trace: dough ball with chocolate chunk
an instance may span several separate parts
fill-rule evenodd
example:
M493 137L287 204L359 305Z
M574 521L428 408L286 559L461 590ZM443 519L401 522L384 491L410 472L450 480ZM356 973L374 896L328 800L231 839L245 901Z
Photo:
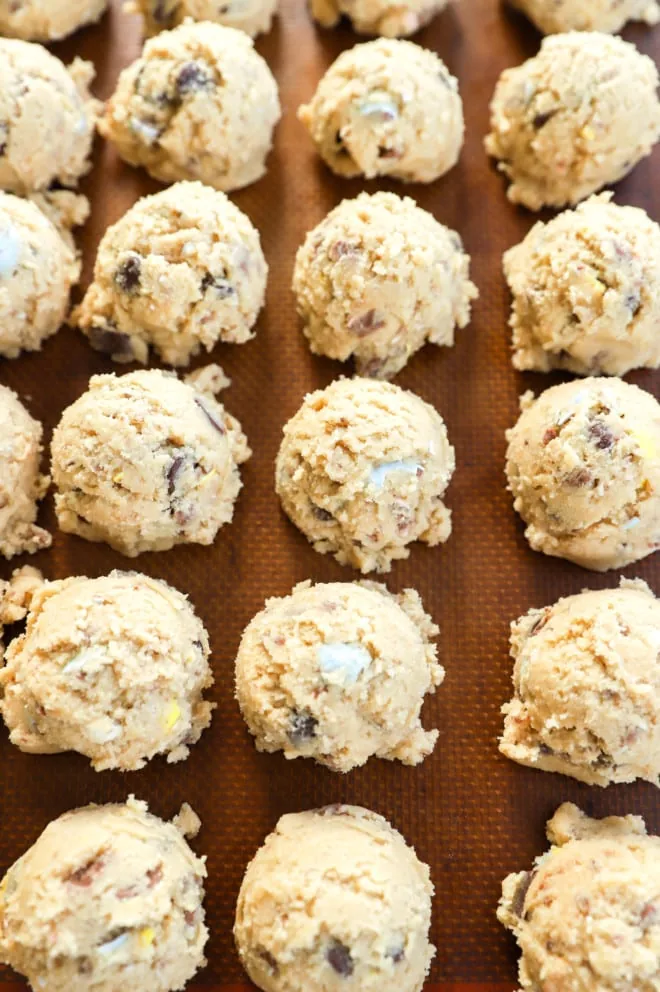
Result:
M39 754L74 750L88 757L97 771L112 767L125 771L139 769L155 754L166 754L169 762L182 760L210 722L212 705L203 699L203 691L214 682L208 662L209 649L207 632L184 595L162 582L137 573L115 572L97 579L79 577L45 583L31 598L25 633L9 644L0 678L0 711L10 732L10 740L23 751Z
M405 0L405 2L393 2L393 0L311 0L310 6L313 17L323 26L328 28L336 26L342 17L349 19L353 30L361 34L382 36L390 38L403 37L412 35L427 24L442 10L447 6L448 0Z
M8 559L22 553L33 553L51 545L51 535L35 524L37 513L37 502L45 495L50 479L39 472L42 452L42 425L30 415L15 393L0 383L0 554Z
M216 22L225 26L241 30L251 37L270 31L278 0L221 0L220 4L217 0L130 0L123 6L127 11L141 14L144 19L146 34L152 36L166 29L171 29L183 23L188 17L195 21Z
M182 819L198 819L188 807L170 824L147 812L147 804L130 797L126 803L77 808L51 822L33 845L9 870L0 884L0 959L26 978L38 992L111 992L124 988L152 992L179 991L205 963L203 950L208 937L203 910L205 861L195 855L184 838Z
M500 749L506 756L524 765L565 774L593 785L605 786L615 782L631 782L639 777L660 786L660 673L658 663L660 644L660 603L644 581L622 579L619 589L588 591L561 599L551 607L531 610L511 626L511 653L515 661L513 676L514 698L502 708L506 716Z
M373 755L416 765L434 749L439 731L424 731L419 716L426 693L433 693L444 677L444 669L437 663L436 648L431 639L440 632L424 609L419 594L410 588L398 595L390 594L385 586L374 583L304 583L297 585L287 597L269 599L244 632L236 660L236 692L241 710L259 750L271 752L282 750L287 758L312 757L333 770L345 772L364 763Z
M76 58L68 68L41 45L17 40L0 39L0 189L21 194L47 190L53 185L74 187L90 167L90 155L100 103L91 96L89 86L95 74L92 63Z
M660 546L660 406L652 395L619 379L589 378L552 387L535 399L530 391L521 398L521 418L507 434L508 443L506 472L515 508L527 526L525 534L533 550L564 558L596 571L622 567L650 554Z
M46 43L67 37L85 25L98 21L107 7L108 0L18 0L0 0L0 35L29 41Z
M459 235L437 222L431 214L417 206L413 200L382 191L372 195L363 192L354 200L343 200L306 238L297 254L292 286L312 351L344 361L353 356L358 374L389 379L404 367L410 357L428 341L438 345L453 345L455 328L465 326L469 322L471 301L478 293L469 276L470 257L464 252Z
M504 271L514 298L510 323L513 330L514 366L522 370L549 371L562 368L578 374L623 374L636 367L657 368L660 364L660 337L657 330L660 320L660 228L642 209L614 204L608 192L584 201L575 211L566 211L545 224L538 222L522 242L504 254Z
M171 31L163 32L146 43L141 56L121 72L115 92L106 105L98 130L115 145L120 156L132 165L144 167L155 178L169 183L182 179L199 180L223 191L238 189L258 180L265 173L265 161L272 144L272 132L281 114L276 81L263 58L254 50L252 40L243 32L213 23L188 21Z
M361 378L336 380L324 389L308 394L297 414L284 426L284 435L276 461L276 489L285 512L320 553L332 553L338 562L363 571L389 572L393 560L409 557L411 542L418 541L434 546L447 540L451 532L451 514L442 501L455 467L455 455L439 412L414 394L389 383Z
M264 301L268 267L262 252L259 235L249 219L224 194L198 182L181 182L155 195L141 198L121 219L107 230L99 246L92 283L73 317L95 347L119 361L148 361L150 346L164 362L177 366L185 365L202 349L211 350L218 340L240 344L252 337L252 328Z
M596 31L614 33L618 32L630 21L642 21L649 25L655 25L660 17L660 9L656 0L575 0L508 0L511 4L521 10L543 34L551 34L573 31Z
M547 823L547 836L552 846L548 852L537 858L532 870L511 874L504 881L497 915L501 923L515 934L521 953L518 981L523 992L542 990L568 992L652 992L660 986L660 838L647 835L643 818L631 815L593 820L572 804L564 803Z
M561 207L575 204L604 186L617 182L650 152L660 135L660 103L657 96L658 74L654 62L628 42L597 32L571 32L544 39L539 53L519 66L503 71L491 102L491 132L485 140L486 149L510 181L508 199L536 211L545 206Z
M337 805L283 816L247 868L238 899L234 932L240 959L253 983L266 992L310 992L314 990L344 990L348 992L420 992L436 949L428 942L433 891L429 870L403 838L382 816L358 806Z
M52 439L52 472L57 491L55 502L60 529L92 541L104 541L130 558L144 551L166 550L179 543L211 544L221 526L232 519L235 500L241 487L239 467L251 454L239 424L210 393L158 370L143 370L121 376L103 375L92 377L88 391L64 411Z
M335 173L347 177L362 176L369 178L385 175L411 182L432 182L455 165L462 147L464 128L462 105L457 82L436 54L411 42L381 39L358 45L340 55L323 76L310 103L299 107L298 116L308 130L322 158Z

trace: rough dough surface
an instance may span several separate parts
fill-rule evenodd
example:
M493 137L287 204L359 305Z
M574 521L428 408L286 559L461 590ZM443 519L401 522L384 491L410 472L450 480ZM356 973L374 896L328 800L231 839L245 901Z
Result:
M335 173L347 177L363 176L369 178L385 175L412 182L432 182L455 165L462 147L464 128L462 105L457 82L436 54L411 42L381 39L357 45L340 55L323 76L310 103L299 107L298 116L309 132L322 158Z
M545 223L537 223L522 242L504 254L504 272L512 294L513 365L520 370L549 371L562 368L574 373L622 375L636 367L657 368L660 364L660 337L657 330L660 319L660 228L642 209L611 203L611 193L600 194Z
M10 39L0 39L0 173L0 189L23 194L47 189L54 184L75 188L80 177L89 171L91 150L100 103L90 95L89 86L94 76L93 64L76 58L68 68L41 45Z
M278 0L229 0L218 5L217 0L130 0L123 7L129 12L142 14L146 32L150 37L165 29L171 29L182 23L187 17L197 21L213 21L228 27L241 30L252 37L270 30L277 7Z
M283 816L248 867L239 893L234 933L241 961L253 982L265 992L402 992L420 992L435 951L428 938L433 890L428 868L382 816L358 806L337 805Z
M0 34L29 41L46 43L64 38L83 26L98 21L106 9L108 0L22 0L18 3L14 0L0 0Z
M250 37L240 31L209 22L187 22L174 30L163 32L145 44L141 57L124 69L99 125L100 133L115 144L118 152L130 165L143 166L152 176L167 183L182 179L199 180L225 192L256 182L265 173L265 159L271 147L273 129L280 116L277 83L263 58L255 51Z
M426 693L433 693L444 677L444 670L437 662L436 646L430 641L440 631L425 612L419 594L410 588L399 595L390 594L385 586L373 583L303 583L295 587L289 596L267 600L265 609L254 617L243 634L236 661L236 696L259 751L284 751L286 758L312 757L333 770L346 772L375 756L417 764L433 750L439 731L424 731L419 715Z
M617 182L651 151L660 134L660 103L657 95L658 75L654 61L623 40L596 32L571 32L544 39L539 54L517 67L505 70L497 84L491 105L491 131L485 141L487 153L499 161L498 167L511 181L507 194L510 200L536 211L544 206L561 207L574 204L604 186Z
M564 558L596 571L622 567L650 554L660 546L660 406L651 394L619 379L590 378L562 384L548 389L535 400L530 391L521 398L522 413L515 427L507 432L508 443L506 472L515 508L527 525L525 534L533 550Z
M259 234L250 221L224 194L198 182L180 182L160 193L140 199L117 223L108 228L99 246L92 283L73 318L90 340L92 346L119 361L148 361L150 345L163 361L176 366L186 365L202 347L209 352L218 340L242 344L252 336L252 328L264 301L268 268L261 248Z
M42 425L30 416L16 394L0 383L0 554L9 559L18 554L35 552L50 546L52 539L49 533L36 525L37 503L45 494L50 482L48 477L40 474Z
M183 989L186 983L205 962L203 951L208 935L202 903L206 873L204 859L196 857L175 823L167 823L148 813L146 803L131 798L124 804L85 807L69 811L49 824L33 846L8 871L0 885L0 959L26 977L34 989L43 992L96 992L130 988L148 992L169 992Z
M500 749L506 756L525 765L572 776L591 785L605 786L615 782L630 782L638 778L660 785L660 672L657 659L660 648L660 603L645 582L622 579L619 589L588 591L562 599L549 608L533 609L511 625L511 653L515 662L513 676L514 698L503 707L505 722Z
M657 0L596 0L508 0L511 4L522 11L543 34L552 34L573 31L596 31L614 33L620 31L628 21L642 21L649 25L655 25L660 17L660 12Z
M311 0L311 11L314 18L324 27L334 27L342 17L348 18L354 30L360 34L379 35L390 38L410 36L427 24L442 10L446 7L449 0L392 0Z
M296 257L292 286L312 351L343 361L354 357L357 374L389 379L404 367L410 357L428 341L438 345L453 346L455 327L463 328L469 322L471 301L479 294L469 278L469 258L457 233L438 223L430 213L419 208L411 198L401 198L392 193L381 192L371 195L362 192L355 200L343 200L316 228L309 232Z
M449 443L444 422L436 410L413 393L389 383L359 378L336 380L325 389L308 394L297 414L284 426L284 436L276 461L276 489L286 513L320 553L332 553L338 562L366 571L389 572L393 560L409 557L411 542L420 540L432 547L447 540L451 532L451 514L442 501L455 467L455 451Z
M112 767L127 771L142 768L146 760L162 752L171 763L188 757L188 746L196 742L210 721L212 706L201 694L214 681L208 662L208 634L184 595L165 583L140 574L115 572L97 579L78 577L46 583L31 598L25 634L11 642L6 652L6 665L0 672L0 711L9 729L11 742L29 753L56 753L72 749L88 757L97 771Z
M207 392L158 369L129 373L120 377L109 375L93 376L88 390L64 412L52 440L52 476L58 491L54 499L60 529L94 541L105 541L116 550L131 557L147 550L166 550L179 543L211 544L221 526L231 520L241 481L238 467L252 454L239 425L210 394L218 388L213 383Z
M639 816L611 817L600 820L591 819L570 803L562 804L547 825L547 835L553 847L537 859L532 870L509 875L502 884L503 895L497 913L499 921L515 934L521 953L518 981L525 992L658 992L660 980L660 838L647 835L644 822Z

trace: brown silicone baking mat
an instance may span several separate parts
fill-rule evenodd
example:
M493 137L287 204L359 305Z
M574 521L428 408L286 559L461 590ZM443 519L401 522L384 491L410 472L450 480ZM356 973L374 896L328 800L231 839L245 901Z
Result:
M498 755L499 707L509 697L508 625L523 612L584 588L618 585L618 574L599 576L529 551L503 482L504 431L516 418L518 393L546 388L558 378L516 374L509 363L508 296L501 272L501 252L526 234L534 217L508 204L503 185L481 148L493 86L501 70L536 53L540 38L524 21L494 0L464 0L451 6L414 40L438 52L459 80L466 113L466 141L458 166L431 187L339 180L319 162L294 112L336 55L359 40L347 27L325 32L313 26L303 0L285 0L272 32L256 44L277 77L284 111L264 180L232 197L259 228L270 269L267 301L254 340L243 346L218 345L213 354L234 380L222 400L241 421L253 448L233 523L222 529L213 547L187 546L129 561L107 547L57 533L50 495L39 517L54 533L53 547L29 560L51 578L137 567L186 591L210 631L215 677L213 722L186 762L169 767L159 758L139 773L95 773L80 755L32 756L19 753L0 729L0 873L24 851L52 817L81 804L122 800L131 792L148 801L153 812L169 818L188 800L204 821L195 847L208 855L209 966L194 982L196 988L247 989L230 937L235 900L246 863L282 813L339 801L362 804L388 816L431 866L436 889L432 938L438 949L428 989L445 992L507 992L515 987L515 947L494 916L502 876L525 866L545 847L544 822L560 802L572 799L592 814L643 813L650 829L660 833L660 795L650 784L591 789L562 776L522 769ZM233 661L242 629L268 596L285 594L300 580L352 580L357 574L316 553L282 515L273 488L273 466L283 423L296 411L304 394L348 370L310 354L299 329L289 286L295 250L305 235L336 203L365 189L405 192L464 237L480 293L471 322L451 349L424 348L396 380L439 408L457 452L457 469L448 494L454 529L448 544L432 550L416 544L408 561L396 563L386 581L393 590L414 585L441 628L439 655L448 673L444 685L424 706L425 725L441 728L436 752L417 768L373 759L363 768L341 777L307 761L257 754L233 698ZM80 334L66 327L38 353L0 362L0 381L14 388L50 434L63 408L82 393L91 374L114 369L110 361L92 351ZM98 139L93 168L82 187L92 200L92 215L80 236L87 283L102 232L140 196L160 188L143 173L121 163L111 148ZM118 3L101 22L53 49L68 62L76 54L96 62L96 94L108 97L121 67L138 55L140 20L122 13ZM616 201L643 207L660 220L660 148L616 189ZM644 51L660 58L660 32L634 26L624 33ZM660 592L660 554L624 571L646 579ZM658 395L660 373L645 372L628 378ZM0 990L9 989L15 980L9 971L0 971ZM0 578L28 559L0 564Z

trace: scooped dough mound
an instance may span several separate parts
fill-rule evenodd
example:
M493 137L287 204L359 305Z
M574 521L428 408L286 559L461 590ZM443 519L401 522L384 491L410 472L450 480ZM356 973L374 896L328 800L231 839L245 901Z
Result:
M128 988L149 992L179 991L204 963L203 949L208 936L203 910L205 860L195 856L175 823L167 823L148 813L146 804L130 798L126 804L84 807L67 812L49 824L33 846L9 870L0 884L0 959L26 977L34 989L43 992L95 992Z
M50 479L40 474L42 425L30 416L16 394L0 383L0 554L9 559L20 553L33 553L51 545L51 534L35 525L37 513L37 501L43 497L49 485Z
M653 992L660 987L660 908L657 901L660 890L660 837L647 836L644 821L639 816L611 817L600 820L591 819L570 803L564 803L547 824L547 835L553 847L537 859L532 870L509 875L502 884L503 895L497 913L499 921L515 934L521 953L519 980L523 992Z
M357 806L337 805L283 816L247 868L238 899L234 933L241 961L252 981L266 992L308 992L312 989L355 992L420 992L436 949L428 941L433 890L428 868L382 816Z
M289 596L267 600L265 608L249 623L243 635L236 660L236 692L241 710L260 751L284 751L286 758L312 757L333 770L345 772L366 762L371 755L417 764L433 750L439 732L423 730L419 713L426 693L433 693L444 677L444 670L437 662L435 645L430 641L439 631L424 609L418 594L411 588L396 596L376 583L303 583L295 587Z
M131 557L145 551L166 550L180 543L211 544L221 526L232 520L234 503L242 484L238 467L251 456L240 426L210 394L157 369L126 374L93 376L88 390L64 412L52 440L52 475L58 491L54 499L60 529L94 541L105 541L116 550Z
M108 228L100 243L92 283L73 317L95 347L119 361L148 361L150 345L164 362L177 366L186 365L202 347L209 351L219 340L241 344L252 336L252 328L264 301L267 269L258 233L250 221L224 194L200 183L180 182L158 194L140 199L117 223Z
M444 423L437 411L414 394L389 383L357 378L336 380L325 389L307 395L300 409L284 427L284 436L276 461L276 489L286 513L320 553L332 553L339 563L366 571L389 572L393 560L409 557L410 543L419 539L432 547L447 540L451 532L451 515L442 500L455 468L454 448L449 444Z
M0 38L0 189L23 194L46 190L54 184L75 188L81 176L89 171L91 150L100 103L90 95L89 86L94 74L93 64L76 58L68 68L40 44Z
M30 753L54 753L72 749L89 757L96 771L116 767L124 771L139 769L153 756L163 752L171 763L188 757L188 746L196 742L210 721L212 705L202 698L203 690L212 684L207 631L184 596L163 582L139 574L117 572L95 579L80 577L46 583L32 598L25 633L10 644L0 678L3 695L0 708L13 744Z
M522 242L504 254L504 272L514 298L510 323L513 330L514 366L522 370L549 371L562 368L578 374L602 374L623 375L632 368L660 366L660 337L657 331L660 320L660 228L642 209L614 204L608 192L585 201L574 211L566 211L545 224L538 222Z
M536 211L544 206L560 207L575 204L604 186L617 182L651 151L660 134L660 103L657 96L658 74L654 62L629 43L599 32L571 32L544 39L539 54L517 67L505 70L497 84L491 105L491 131L485 142L487 153L499 161L499 169L512 181L507 194L510 200Z
M448 0L379 0L311 0L311 11L314 18L324 27L334 27L342 17L348 18L354 30L360 34L379 35L392 38L412 35L429 22L442 10L447 6Z
M527 525L525 534L533 550L564 558L596 571L622 567L650 554L660 546L660 406L651 394L618 379L590 378L551 387L534 400L531 391L521 398L522 413L515 427L507 432L508 443L506 472L515 508Z
M630 21L642 21L649 25L657 24L660 16L657 0L608 0L508 0L527 16L542 33L549 34L573 31L595 31L617 33Z
M563 773L593 785L605 786L614 782L628 782L641 778L660 785L660 673L657 666L660 647L660 603L645 582L622 579L619 589L588 591L561 599L550 608L534 609L511 625L511 653L515 661L513 676L514 698L502 708L506 716L500 750L508 757L527 766Z
M428 341L438 345L453 345L455 328L467 326L471 300L477 296L477 289L469 279L469 258L457 233L438 223L430 213L419 208L412 199L384 192L371 195L362 192L355 200L344 200L310 233L297 253L292 286L312 351L343 361L353 356L358 374L388 379L402 369L410 357Z
M98 21L106 9L108 0L19 0L0 0L0 34L29 41L46 43L66 37L85 25Z
M115 92L107 104L98 128L105 138L113 142L122 158L132 165L142 166L154 177L168 183L181 179L199 180L225 192L256 182L265 173L265 160L272 143L272 132L280 116L277 84L265 60L254 50L252 40L243 32L213 23L188 21L171 31L163 32L146 43L141 56L121 72Z
M381 39L358 45L340 55L323 76L310 103L299 108L298 116L308 130L322 158L335 173L347 177L388 175L405 181L432 182L455 165L462 147L464 128L462 105L457 82L436 54L410 42Z
M152 36L165 29L171 29L179 25L188 18L198 21L213 21L225 26L241 30L251 37L270 31L278 0L229 0L218 5L217 0L130 0L125 5L126 11L143 15L147 35Z

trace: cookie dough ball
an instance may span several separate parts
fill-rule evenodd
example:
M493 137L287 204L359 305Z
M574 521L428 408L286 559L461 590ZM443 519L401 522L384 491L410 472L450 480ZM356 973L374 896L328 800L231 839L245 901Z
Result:
M295 587L289 596L267 600L265 608L249 623L243 635L236 660L236 696L258 749L270 752L283 750L286 758L312 757L333 770L345 772L365 763L371 755L416 765L434 749L439 731L424 731L419 713L426 693L433 693L444 677L444 669L437 663L436 648L431 639L440 631L424 610L419 596L412 588L393 596L384 586L373 583L322 583L314 585L307 581Z
M660 338L656 330L660 321L660 227L641 209L613 204L610 192L588 199L574 211L566 211L546 224L537 223L522 242L504 254L504 272L514 298L510 323L513 331L514 367L546 372L558 368L585 375L598 374L622 375L636 367L657 368L660 364Z
M626 41L595 32L571 32L544 39L538 55L501 74L491 104L491 131L485 142L487 153L499 161L498 167L511 181L507 195L510 200L536 211L544 206L561 207L574 204L604 186L617 182L651 151L660 134L660 103L657 95L658 75L654 62Z
M216 0L130 0L124 5L127 11L141 14L144 19L146 33L151 36L165 29L172 29L188 18L198 21L213 21L226 26L241 30L252 37L270 30L277 7L278 0L230 0L219 5Z
M34 989L43 992L95 992L129 987L147 992L168 992L181 989L205 962L203 950L209 933L204 924L203 881L207 873L203 859L195 856L178 827L147 813L147 804L130 798L126 804L84 807L70 811L49 824L33 846L8 871L0 885L0 959L26 977ZM188 807L188 816L200 823Z
M338 562L366 571L389 572L393 560L409 557L411 542L420 540L432 547L447 540L451 532L451 514L442 501L455 467L454 449L449 443L444 423L438 412L419 397L392 384L366 379L340 379L306 397L300 409L284 427L284 436L276 461L276 489L287 515L320 553L332 553Z
M187 365L203 346L209 352L219 340L241 344L253 336L252 329L264 301L268 268L261 247L259 235L247 216L222 193L200 183L180 182L160 193L140 199L118 222L107 230L99 245L93 281L73 317L94 347L120 362L136 360L147 363L150 345L164 362L177 366Z
M68 68L41 45L0 38L0 189L21 194L47 189L54 185L74 187L91 166L90 155L100 103L90 95L89 85L94 76L93 64L77 58Z
M455 327L464 327L470 319L470 302L479 294L469 278L469 256L464 252L460 236L437 222L431 214L419 208L412 199L381 192L343 201L309 234L297 254L292 286L312 351L344 361L353 356L358 374L389 379L404 367L410 357L428 341L438 345L453 345Z
M123 376L107 375L93 376L88 391L64 411L52 439L52 475L58 491L54 500L60 529L92 541L103 541L130 558L144 551L166 550L180 543L211 544L221 526L231 520L241 482L238 468L251 454L239 424L213 396L158 370L132 372Z
M660 17L660 11L656 0L620 0L614 3L610 0L508 0L511 4L522 11L543 34L551 34L572 31L597 31L615 33L619 31L630 21L642 21L650 25L656 24Z
M379 35L391 38L410 36L425 25L447 6L448 0L407 0L403 3L392 0L311 0L311 11L314 18L324 27L334 27L342 17L348 18L354 30L361 34Z
M436 54L410 42L390 40L377 40L356 46L340 55L323 76L310 103L299 107L298 115L310 134L322 158L335 173L347 177L363 176L369 178L385 175L411 182L432 182L455 165L462 147L464 128L462 105L457 82Z
M206 630L183 595L163 582L140 574L115 572L95 580L81 577L46 583L32 598L25 633L10 644L0 678L3 695L0 708L13 744L30 753L53 753L74 750L88 757L97 771L112 767L127 771L140 768L155 754L166 754L169 762L182 760L210 722L212 706L201 694L214 681L208 663L209 648Z
M0 34L29 41L46 43L64 38L85 25L98 21L106 9L108 0L21 0L20 4L12 0L0 0Z
M174 30L162 33L145 44L142 56L123 70L99 124L100 133L114 143L120 156L132 165L143 166L154 178L170 183L180 179L198 179L220 190L238 189L258 180L265 173L265 160L272 143L272 132L280 116L277 84L265 61L254 49L251 39L242 32L209 22L187 22Z
M521 953L519 980L523 992L543 989L573 992L651 992L660 986L660 903L660 837L647 836L644 821L639 816L609 817L599 821L589 818L575 806L565 802L547 824L547 835L552 845L549 851L537 859L532 870L509 875L502 884L503 895L497 913L499 921L515 934Z
M515 508L527 525L525 535L534 550L569 560L596 571L619 568L644 557L660 547L660 406L652 395L619 379L590 378L549 388L535 400L530 392L521 398L522 413L515 427L507 432L508 443L506 472Z
M239 893L234 932L240 959L253 983L266 992L305 992L340 989L351 992L420 992L436 949L428 942L433 888L428 870L402 836L382 816L358 806L337 805L283 816L248 867Z
M50 546L52 538L49 533L36 525L37 503L45 494L50 482L48 477L40 474L42 426L39 422L32 418L15 393L0 383L0 554L9 559L20 553L32 553Z

